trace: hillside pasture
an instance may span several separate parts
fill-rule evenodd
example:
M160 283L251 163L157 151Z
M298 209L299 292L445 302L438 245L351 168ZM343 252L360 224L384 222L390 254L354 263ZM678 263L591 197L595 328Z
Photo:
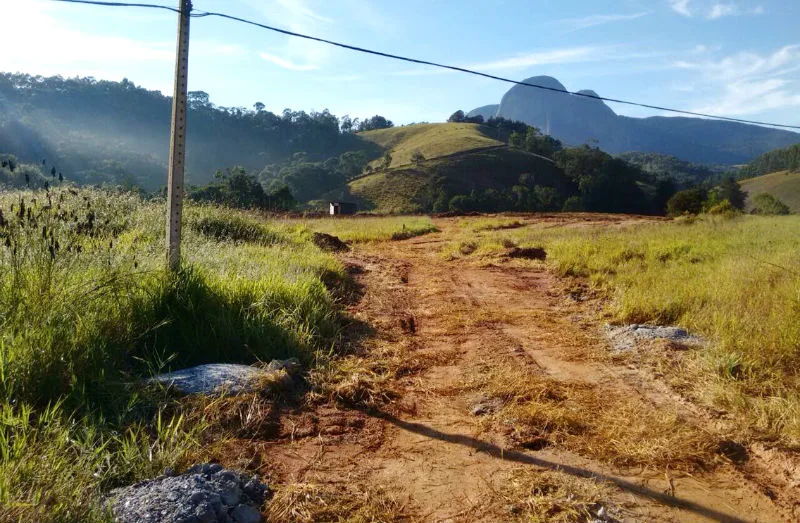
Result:
M420 124L362 132L357 135L363 139L375 143L391 154L392 160L389 168L395 168L412 164L412 156L418 151L427 159L432 159L489 147L501 147L503 143L484 134L480 125L464 123L437 123L435 124ZM383 158L372 161L373 168L383 167Z
M800 212L800 172L781 171L743 180L739 182L743 190L749 194L746 203L746 208L749 212L753 207L753 198L759 194L764 193L770 194L777 198L787 205L794 214Z

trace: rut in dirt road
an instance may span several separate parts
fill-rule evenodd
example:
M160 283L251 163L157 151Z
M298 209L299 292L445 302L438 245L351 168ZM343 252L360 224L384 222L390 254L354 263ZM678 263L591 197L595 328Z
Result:
M342 259L353 267L362 295L348 310L368 332L362 361L342 377L343 389L357 389L365 368L392 369L373 391L369 406L329 404L284 417L275 439L248 443L236 452L251 465L255 456L287 491L306 493L290 500L300 506L309 500L333 505L332 498L310 494L318 489L346 494L351 501L343 514L369 504L366 520L453 522L490 521L570 521L791 522L795 516L772 501L762 485L750 481L747 471L719 455L715 421L653 377L648 370L608 358L596 302L570 300L566 287L540 264L516 264L498 260L482 266L467 259L446 260L440 252L455 221L438 220L442 232L410 240L358 246ZM270 521L308 520L288 509ZM767 492L778 500L782 494L776 489Z
M418 352L447 355L446 360L403 382L403 403L413 411L383 418L392 424L377 456L373 458L375 482L391 484L408 496L410 505L419 507L423 519L470 521L512 516L507 511L515 504L504 494L506 481L522 468L551 469L578 477L610 482L617 487L612 503L618 507L620 517L636 520L724 521L781 521L768 498L747 485L736 471L724 466L712 475L691 477L644 470L634 475L619 474L618 469L542 441L539 452L525 452L505 431L470 414L479 396L463 387L503 367L526 367L556 380L589 384L615 394L640 397L649 409L659 409L653 398L667 404L671 400L655 387L642 393L647 384L622 381L625 372L571 357L591 349L595 326L576 323L573 310L562 305L563 298L556 296L554 279L547 271L492 267L482 268L444 262L428 239L378 248L381 256L408 263L408 286L415 297L412 312L416 319ZM593 407L578 404L569 406L578 410Z

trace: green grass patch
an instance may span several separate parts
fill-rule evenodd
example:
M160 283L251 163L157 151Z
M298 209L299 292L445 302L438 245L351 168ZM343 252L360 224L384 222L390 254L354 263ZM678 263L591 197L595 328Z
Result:
M347 278L339 261L310 244L307 228L262 220L258 215L213 207L187 205L182 271L174 276L164 273L164 201L145 201L131 194L85 189L60 189L52 191L0 193L0 437L0 520L41 521L93 521L107 518L97 501L110 488L142 479L180 463L187 452L198 449L203 422L186 425L180 408L157 391L144 391L140 382L154 372L209 362L252 362L296 356L312 367L333 349L342 324L334 297L323 282Z
M546 248L548 264L560 275L586 278L610 299L610 312L615 322L679 325L710 340L707 348L690 353L705 379L696 385L714 402L746 418L746 428L763 437L779 439L791 447L800 446L800 266L800 235L800 216L772 217L742 216L734 219L717 217L630 226L606 226L554 227L544 224L532 224L524 228L493 232L489 235L475 235L466 219L461 241L457 239L442 252L447 257L493 255L512 245Z

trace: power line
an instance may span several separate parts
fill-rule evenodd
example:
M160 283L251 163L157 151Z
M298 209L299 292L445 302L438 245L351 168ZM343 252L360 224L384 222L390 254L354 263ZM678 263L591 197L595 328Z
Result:
M466 68L392 54L342 43L271 26L250 20L222 13L201 11L190 14L194 18L217 17L250 25L289 36L300 38L363 53L421 65L425 65L474 75L507 83L581 97L680 114L733 122L800 130L800 125L791 125L715 115L706 113L678 109L607 97L603 97L581 92L573 92L552 87L519 81ZM93 0L54 0L54 1L97 5L135 7L145 7L165 9L176 12L181 12L176 9L162 5L144 4L134 4L118 2L105 2Z
M167 6L154 4L138 3L113 2L94 0L53 0L51 1L60 2L82 4L95 5L109 7L128 7L151 8L161 9L171 11L176 13L180 13L179 9Z

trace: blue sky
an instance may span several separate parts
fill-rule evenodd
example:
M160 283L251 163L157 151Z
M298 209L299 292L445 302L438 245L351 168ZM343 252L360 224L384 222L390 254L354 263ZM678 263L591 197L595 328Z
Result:
M730 116L800 125L800 2L792 0L653 0L585 1L553 2L522 0L194 0L197 10L219 11L360 46L472 68L517 79L546 74L556 77L570 90L593 89L601 95ZM209 18L192 20L190 90L206 90L217 105L250 107L259 100L275 113L285 108L316 110L329 109L337 115L368 116L379 113L399 123L445 120L453 111L498 102L509 86L496 81L358 54L261 30L221 19ZM176 15L165 11L95 7L55 3L44 0L0 0L4 31L0 32L0 70L44 75L83 76L119 80L125 77L145 87L171 93ZM612 106L620 115L649 116L658 112L623 106ZM178 0L146 0L176 6Z

